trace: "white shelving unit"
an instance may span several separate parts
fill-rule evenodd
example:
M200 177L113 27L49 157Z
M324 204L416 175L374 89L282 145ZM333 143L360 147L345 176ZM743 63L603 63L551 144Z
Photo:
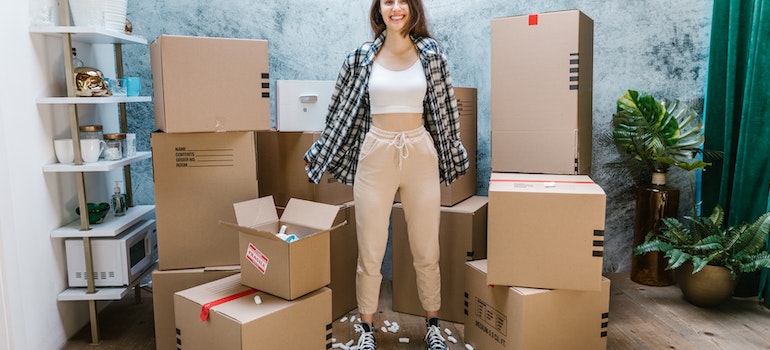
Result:
M157 263L152 265L129 285L114 287L95 287L93 272L94 270L91 246L91 237L115 237L139 221L147 219L155 210L154 205L146 205L134 206L130 183L130 164L142 160L151 158L151 152L139 152L134 156L114 161L100 161L92 163L83 163L80 153L78 105L118 104L119 108L120 131L125 133L127 128L125 103L148 102L152 100L149 96L123 97L77 97L74 77L74 67L71 54L73 41L85 44L112 44L114 48L116 74L118 78L123 77L122 56L122 44L147 45L147 39L140 37L96 27L65 26L37 27L29 28L32 34L60 37L62 41L62 52L64 56L64 68L67 91L66 96L41 97L37 100L37 104L69 106L70 127L75 157L73 164L48 164L43 166L43 171L49 173L75 173L80 213L87 213L87 197L84 173L105 173L122 167L129 208L124 216L107 215L101 223L91 225L88 220L88 215L83 215L77 220L50 232L51 238L82 238L85 255L87 283L87 288L68 288L58 295L58 301L85 301L89 303L92 345L100 344L96 301L121 300L131 288L136 288L135 297L140 301L139 281L154 269ZM71 23L69 16L69 5L67 0L59 0L59 11L62 25Z

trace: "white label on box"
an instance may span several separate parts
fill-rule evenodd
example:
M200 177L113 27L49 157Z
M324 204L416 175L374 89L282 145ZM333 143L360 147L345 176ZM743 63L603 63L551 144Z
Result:
M250 242L245 257L263 274L265 275L268 264L269 259L259 250Z

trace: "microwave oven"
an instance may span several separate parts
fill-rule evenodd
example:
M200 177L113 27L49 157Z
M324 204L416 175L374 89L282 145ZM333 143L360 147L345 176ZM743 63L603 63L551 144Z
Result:
M151 256L151 234L156 231L155 220L144 220L129 228L119 235L112 237L91 237L91 248L93 265L94 285L101 287L109 287L126 286L132 283L153 264ZM69 287L87 287L85 256L82 239L65 239L65 246Z

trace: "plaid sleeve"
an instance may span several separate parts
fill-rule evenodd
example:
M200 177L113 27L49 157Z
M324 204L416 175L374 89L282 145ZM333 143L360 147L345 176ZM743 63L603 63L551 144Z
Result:
M467 152L462 144L460 136L460 126L459 111L450 73L449 72L446 58L443 53L440 54L441 60L441 68L442 80L445 85L445 105L447 108L448 123L447 124L447 138L450 143L450 148L453 166L456 174L450 177L450 182L460 175L467 173L470 164L468 157Z
M339 138L343 136L340 129L340 121L334 119L339 117L340 113L336 113L345 103L343 96L345 96L344 91L352 78L351 60L352 54L347 57L342 66L335 84L335 88L327 111L326 120L326 125L320 137L306 152L303 158L307 164L306 171L311 182L318 183L336 151L336 146L339 145Z

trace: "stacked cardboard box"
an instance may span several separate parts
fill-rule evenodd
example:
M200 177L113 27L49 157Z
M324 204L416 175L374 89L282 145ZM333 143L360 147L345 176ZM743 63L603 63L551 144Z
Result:
M441 208L439 233L441 284L441 306L440 315L441 319L457 323L464 323L465 315L464 297L465 291L465 262L485 258L487 254L487 206L488 198L483 196L473 196L453 206ZM393 206L392 223L392 276L392 306L394 311L421 316L425 315L417 293L416 278L403 208L400 203Z
M178 292L174 296L175 319L177 330L177 349L188 350L203 350L218 349L229 350L252 349L323 349L331 347L331 290L323 287L292 301L286 300L241 284L241 275L234 275Z
M237 222L239 216L256 220L262 212L246 212L233 209L233 203L243 203L259 197L259 155L273 156L274 148L259 153L257 133L270 130L270 93L267 40L256 40L162 35L151 43L151 51L157 132L151 135L154 171L159 267L153 274L155 289L154 301L157 349L235 349L259 347L322 348L328 347L332 309L330 277L342 274L330 273L329 253L337 247L330 247L329 226L316 235L304 236L298 231L299 240L292 243L266 239L262 243L250 240L251 246L259 246L265 256L270 255L270 278L259 283L262 303L256 305L253 294L248 298L233 298L239 293L250 290L254 275L240 263L250 251L239 247L239 233L219 222ZM344 230L354 207L343 199L325 211L313 206L285 211L299 227L326 213L324 225L339 224L331 236L345 236L343 249L348 249L350 232ZM299 325L308 336L287 338L274 328L290 323L295 327ZM210 317L203 321L198 317L202 305L219 304L209 311ZM341 302L336 312L343 313L352 310L351 301ZM348 260L341 260L354 273L354 266ZM350 290L348 281L334 282ZM299 171L307 180L298 157ZM269 196L272 211L277 209ZM303 188L288 193L307 191ZM311 275L303 275L312 267Z
M533 349L570 348L579 343L581 349L606 349L610 281L602 276L602 263L606 194L589 176L591 156L591 105L593 25L591 19L578 10L571 10L494 19L492 25L492 170L489 187L487 259L466 263L466 300L465 341L476 348L491 349Z
M443 320L460 323L464 321L464 262L471 260L486 258L487 220L487 197L475 196L477 189L477 165L476 161L477 139L477 88L454 87L460 114L460 137L470 159L470 170L451 185L441 187L441 214L439 231L441 284L441 295L442 303L440 316ZM392 305L394 311L424 316L425 312L422 307L417 292L416 279L402 203L397 203L393 205L392 220L392 284L393 288ZM395 201L400 202L398 195Z
M492 171L559 174L590 174L592 146L592 105L593 21L579 10L570 10L492 19L491 26L491 156Z

